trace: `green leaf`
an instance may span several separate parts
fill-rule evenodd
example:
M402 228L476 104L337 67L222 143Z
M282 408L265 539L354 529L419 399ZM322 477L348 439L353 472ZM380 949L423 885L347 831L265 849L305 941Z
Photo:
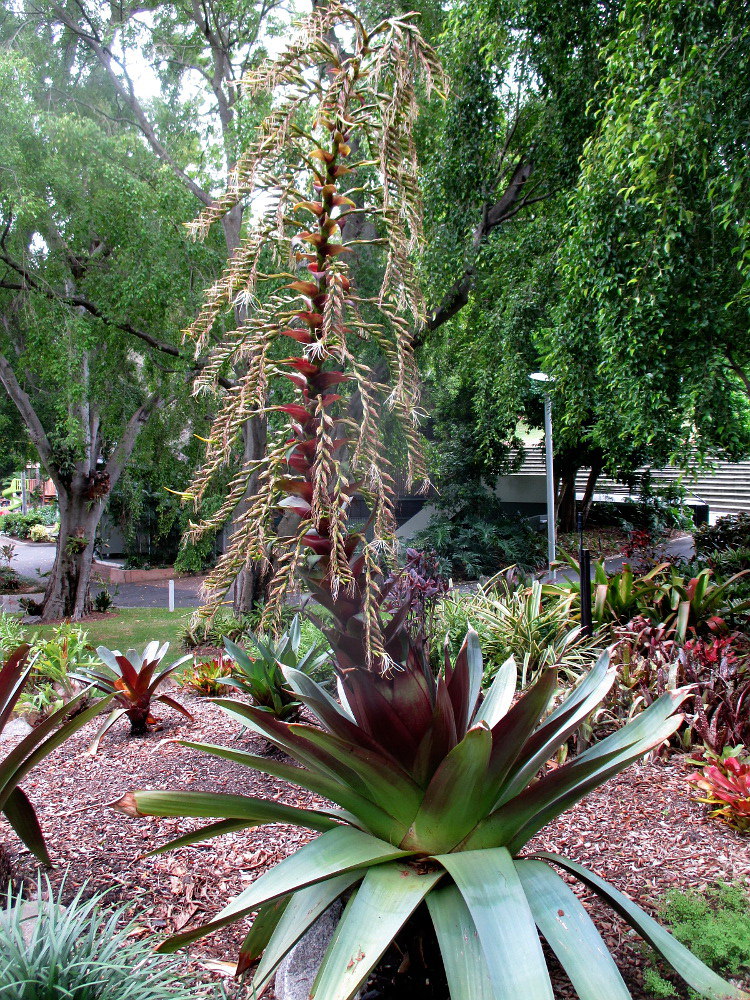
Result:
M347 826L338 826L309 843L262 875L227 906L211 921L199 928L181 933L166 940L156 949L161 952L171 952L221 927L241 919L266 902L323 880L355 870L363 870L371 866L406 856L407 852L398 850L390 844Z
M306 698L308 706L321 724L325 724L323 718L315 710L316 702L320 702L329 709L334 711L342 716L349 722L354 722L353 716L343 708L335 699L331 697L325 689L306 674L301 671L291 667L283 667L282 672L289 685L295 693Z
M487 777L487 770L493 743L490 730L483 724L470 730L461 742L450 751L441 764L428 785L421 804L407 835L402 842L402 847L410 847L433 854L451 851L475 825L483 814L483 792Z
M493 989L486 960L481 946L475 924L460 892L454 884L432 890L425 898L436 933L447 978L451 1000L499 1000Z
M349 1000L364 982L397 933L425 896L443 875L440 871L421 873L403 863L383 864L369 870L342 918L330 943L318 976L310 994L311 1000L317 996L324 1000Z
M334 820L314 810L303 809L278 802L254 797L221 793L181 791L135 791L126 793L113 807L130 815L139 815L217 818L244 821L258 825L269 823L290 823L316 830L325 831L337 826Z
M40 825L33 806L23 791L16 786L8 796L2 811L7 820L18 836L30 851L45 865L50 866L51 862Z
M593 890L619 914L659 953L692 988L710 1000L750 1000L750 994L733 986L721 978L697 958L652 918L617 889L583 866L567 858L552 853L542 852L534 857L549 861L576 876Z
M246 752L213 745L181 741L181 745L204 751L221 758L231 760L303 787L335 802L357 817L358 821L366 824L374 835L393 842L400 842L406 831L406 825L398 822L384 810L356 792L340 779L331 777L319 770L315 771L289 764L270 757L262 757Z
M533 918L510 853L504 847L486 850L466 851L440 855L435 858L452 876L466 903L477 930L497 997L530 1000L554 1000L550 980Z
M491 685L472 721L472 726L484 721L491 728L505 716L512 703L517 681L517 666L515 660L511 655L499 668Z
M614 683L615 671L609 669L609 652L605 651L599 658L595 666L578 686L571 693L549 716L528 741L519 760L495 805L500 806L521 791L552 755L577 728L580 723L598 704Z
M585 908L564 881L544 862L531 860L515 861L515 866L536 924L568 975L580 1000L631 1000L631 996L614 961Z
M243 941L239 952L235 976L240 977L264 953L292 897L284 896L264 904L257 911L250 930Z

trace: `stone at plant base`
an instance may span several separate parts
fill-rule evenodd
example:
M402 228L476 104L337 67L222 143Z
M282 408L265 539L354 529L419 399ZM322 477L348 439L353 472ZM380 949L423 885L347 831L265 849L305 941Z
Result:
M21 928L24 941L27 947L30 943L39 914L39 905L38 900L32 900L30 901L24 901L19 904L21 911ZM10 917L9 910L0 909L0 925L8 922Z
M320 964L340 918L343 904L336 902L323 913L294 947L280 965L276 974L274 988L277 1000L309 1000L310 992Z
M32 726L24 719L19 717L9 721L0 733L0 742L11 741L18 741L27 735L32 731Z

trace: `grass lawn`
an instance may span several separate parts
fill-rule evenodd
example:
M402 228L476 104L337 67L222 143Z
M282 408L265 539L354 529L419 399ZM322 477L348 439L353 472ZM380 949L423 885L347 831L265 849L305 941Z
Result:
M164 661L165 665L184 653L180 640L181 634L190 619L191 609L178 609L171 613L165 609L133 608L119 610L103 618L82 621L80 625L88 634L88 642L95 647L100 645L124 651L135 647L140 653L149 641L157 639L161 642L170 641L170 649ZM28 634L36 633L42 637L48 637L54 633L56 626L37 626L29 625Z

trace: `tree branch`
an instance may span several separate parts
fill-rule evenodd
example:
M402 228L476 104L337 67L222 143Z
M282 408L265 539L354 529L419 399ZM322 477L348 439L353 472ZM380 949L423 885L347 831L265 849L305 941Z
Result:
M529 199L523 198L523 191L533 171L533 165L531 161L523 159L518 162L503 194L494 205L484 205L480 222L474 231L472 239L473 257L477 253L483 243L492 231L514 216L524 207L549 196L548 194ZM414 339L414 347L420 347L424 341L427 332L438 328L458 313L468 302L471 291L474 285L476 270L472 259L459 278L447 292L439 306L428 320L426 326Z
M6 391L18 410L29 432L31 439L39 454L41 460L50 476L55 480L56 474L53 470L53 453L48 437L29 397L18 381L11 365L3 354L0 354L0 379Z
M131 455L141 431L155 410L163 406L166 401L160 393L156 392L150 395L133 414L127 424L114 451L107 462L104 470L109 477L110 490L117 484L124 468Z
M176 358L186 359L184 353L178 348L157 338L125 321L116 321L111 319L94 303L79 294L70 294L60 293L43 283L26 268L8 254L0 237L0 259L7 267L20 276L21 282L11 282L4 278L0 280L0 288L18 291L26 291L30 289L42 295L48 299L83 309L95 318L108 325L140 340L156 350ZM202 359L196 359L190 365L191 370L197 372L203 370L209 362ZM219 383L225 389L231 389L235 384L230 380L220 376Z
M181 182L205 205L210 205L213 201L211 195L206 191L192 178L182 170L166 148L160 141L152 124L149 120L135 94L132 82L122 64L98 37L83 7L79 5L91 28L90 32L83 30L80 24L70 16L64 8L58 5L52 7L56 18L78 38L84 42L95 55L107 73L117 93L128 106L133 114L140 130L157 156L170 167ZM118 65L126 83L124 83L114 68L114 62Z

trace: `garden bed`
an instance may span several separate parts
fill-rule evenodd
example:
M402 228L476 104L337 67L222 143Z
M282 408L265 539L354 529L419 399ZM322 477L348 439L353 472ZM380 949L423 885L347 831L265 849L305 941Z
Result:
M307 831L281 825L269 826L146 859L141 855L201 821L169 819L129 819L106 805L130 788L175 788L261 795L304 806L316 801L313 795L229 762L176 745L179 738L237 745L261 753L264 742L247 735L238 740L238 727L211 704L182 691L180 699L195 715L194 725L167 709L163 713L163 728L144 739L129 739L126 726L119 724L103 739L97 758L86 753L97 723L91 723L34 770L24 785L36 806L56 866L50 875L56 887L65 879L65 893L71 895L85 882L91 892L109 888L113 902L131 900L144 934L164 935L205 921L267 868L311 838ZM667 888L700 888L717 880L742 881L750 871L750 842L706 817L704 808L690 800L685 783L687 766L681 757L669 761L636 765L599 789L545 830L531 846L561 852L588 865L652 912ZM644 962L638 940L611 912L594 904L595 920L615 955L635 1000L646 1000L638 969ZM214 983L222 974L205 969L205 961L232 962L245 933L241 924L235 929L223 929L191 948L187 968L204 984ZM18 871L32 881L37 873L32 857L21 849L15 856ZM21 845L0 818L0 839L15 852ZM575 996L561 976L555 987L559 1000ZM246 990L230 985L230 996L245 997Z

